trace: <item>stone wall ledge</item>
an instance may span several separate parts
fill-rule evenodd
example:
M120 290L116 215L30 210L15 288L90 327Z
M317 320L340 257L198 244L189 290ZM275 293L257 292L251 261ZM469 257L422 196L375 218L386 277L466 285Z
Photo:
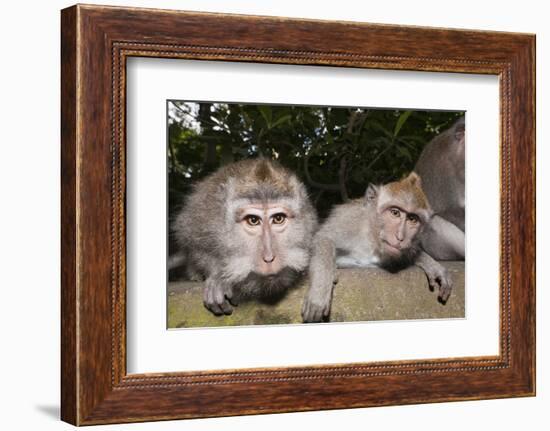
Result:
M430 291L425 274L418 267L411 267L397 273L391 273L378 268L356 269L339 269L339 281L334 290L330 322L376 321L387 320L465 318L464 262L441 262L449 271L453 280L453 291L445 306L437 301L437 292ZM256 301L239 304L230 316L216 316L203 307L202 300L203 283L187 281L170 282L168 286L168 328L234 326L243 325L290 324L302 323L300 311L307 283L307 278L296 288L292 290L276 304L266 304Z

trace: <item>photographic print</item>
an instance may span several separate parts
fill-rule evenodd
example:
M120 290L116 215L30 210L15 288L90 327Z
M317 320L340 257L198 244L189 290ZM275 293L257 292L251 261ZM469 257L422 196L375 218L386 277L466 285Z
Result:
M280 105L168 100L167 107L168 223L168 284L167 288L168 328L454 318L465 318L465 112L433 111L352 107Z

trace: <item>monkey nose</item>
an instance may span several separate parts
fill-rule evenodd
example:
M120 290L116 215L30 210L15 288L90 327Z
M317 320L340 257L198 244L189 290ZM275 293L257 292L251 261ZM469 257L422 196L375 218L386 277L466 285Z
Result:
M269 254L271 255L265 255L264 254L263 259L265 263L270 263L274 261L275 257L276 256Z

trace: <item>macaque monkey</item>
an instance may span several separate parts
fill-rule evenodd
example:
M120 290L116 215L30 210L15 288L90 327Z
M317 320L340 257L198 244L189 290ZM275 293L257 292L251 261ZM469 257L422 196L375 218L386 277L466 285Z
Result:
M413 172L407 178L381 186L369 185L364 197L335 207L314 237L313 250L309 269L310 285L302 307L303 322L319 322L327 319L330 313L333 287L336 282L336 268L362 268L374 265L394 272L414 264L420 266L427 274L431 288L438 287L440 300L446 300L449 296L452 285L446 269L421 250L419 236L432 217L432 209L422 189L420 177Z
M439 260L464 260L465 256L465 120L463 116L454 123L451 127L434 138L424 149L416 165L414 170L422 179L422 186L435 214L423 233L421 239L423 249L432 257Z
M174 222L173 231L181 252L169 260L169 267L184 263L189 276L193 278L203 277L205 281L203 300L205 307L216 315L231 314L234 306L243 298L267 299L281 296L285 291L296 283L309 264L311 242L317 226L317 215L310 202L304 185L294 174L276 162L262 158L251 160L245 160L225 166L196 184Z

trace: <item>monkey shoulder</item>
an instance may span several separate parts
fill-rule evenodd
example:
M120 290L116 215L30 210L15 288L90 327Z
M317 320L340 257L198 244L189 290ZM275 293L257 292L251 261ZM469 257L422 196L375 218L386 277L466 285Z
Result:
M212 189L207 182L197 183L192 193L187 198L182 208L175 217L173 224L173 230L175 237L181 248L186 249L190 255L200 254L204 252L212 253L219 248L219 244L224 233L220 231L220 227L224 226L225 209L220 198L213 193L209 193ZM210 196L210 199L204 199L204 196Z
M366 216L368 210L362 199L357 199L334 207L325 223L343 225L350 230L354 230L358 227L351 222L358 222Z
M337 247L341 244L345 244L357 237L363 227L361 222L367 215L367 209L362 200L355 200L344 204L338 205L332 209L327 219L322 224L318 232L318 236L332 239Z

